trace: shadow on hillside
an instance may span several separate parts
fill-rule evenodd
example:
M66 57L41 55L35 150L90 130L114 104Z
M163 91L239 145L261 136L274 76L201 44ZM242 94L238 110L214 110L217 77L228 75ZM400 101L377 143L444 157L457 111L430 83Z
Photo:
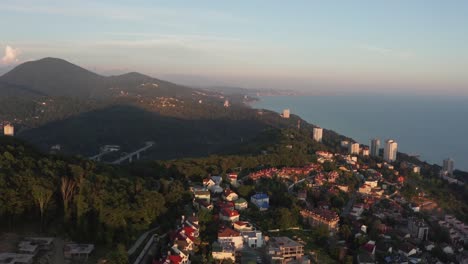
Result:
M99 147L108 144L116 144L121 146L124 152L135 150L143 146L145 141L154 141L156 145L146 152L144 156L156 159L165 159L200 156L222 152L226 149L243 141L245 142L252 139L270 126L265 123L256 119L242 120L219 119L207 120L187 120L164 116L137 107L126 105L118 105L81 114L64 120L52 122L37 128L24 131L17 136L28 141L46 151L53 145L60 144L64 153L71 154L80 154L84 156L90 156L98 153Z

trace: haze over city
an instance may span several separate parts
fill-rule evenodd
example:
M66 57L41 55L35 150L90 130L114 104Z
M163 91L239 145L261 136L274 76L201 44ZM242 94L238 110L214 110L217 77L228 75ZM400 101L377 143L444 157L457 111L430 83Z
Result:
M297 0L293 1L69 0L0 0L0 263L103 264L285 264L468 263L468 154L466 140L468 133L468 1Z
M98 1L19 0L5 2L0 5L0 21L2 25L0 44L2 50L0 68L1 73L20 63L45 57L60 57L106 75L135 71L181 83L198 86L217 85L253 88L282 88L303 90L308 92L351 93L361 92L388 93L467 95L468 39L468 3L464 1L296 1L287 4L283 1L157 1Z

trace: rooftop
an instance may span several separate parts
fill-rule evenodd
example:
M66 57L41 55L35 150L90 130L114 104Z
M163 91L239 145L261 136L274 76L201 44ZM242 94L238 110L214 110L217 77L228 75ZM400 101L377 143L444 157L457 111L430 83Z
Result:
M239 198L239 199L233 202L236 204L240 204L248 202L243 198Z
M30 254L26 254L8 253L0 253L0 263L2 264L6 264L25 263L31 263L33 259L34 255Z
M231 210L227 208L224 208L221 213L223 216L227 216L231 217L238 216L239 214L239 212L235 210Z
M90 254L94 249L94 245L92 244L66 244L64 250L70 254Z
M293 240L288 237L271 237L270 240L270 244L272 247L276 247L280 248L285 247L302 247L303 245Z
M240 236L240 233L230 228L225 228L219 231L218 232L218 238L221 237L235 237Z
M252 198L257 199L267 199L268 197L268 195L264 193L258 193L254 195L253 194Z
M301 213L306 215L317 216L327 221L332 221L339 220L339 217L337 213L331 210L319 208L314 208L316 209L309 210L305 210L301 211Z

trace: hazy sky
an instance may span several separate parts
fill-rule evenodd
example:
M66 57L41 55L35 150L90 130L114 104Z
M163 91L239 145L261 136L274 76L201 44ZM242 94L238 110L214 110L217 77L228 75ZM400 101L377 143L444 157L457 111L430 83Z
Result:
M468 94L468 0L435 1L426 0L360 1L315 1L309 0L275 1L271 0L257 1L203 1L109 0L103 1L79 0L0 0L0 65L5 66L43 57L59 57L103 73L138 71L158 77L163 77L198 84L220 84L252 87L295 88L320 91L427 92L433 93Z

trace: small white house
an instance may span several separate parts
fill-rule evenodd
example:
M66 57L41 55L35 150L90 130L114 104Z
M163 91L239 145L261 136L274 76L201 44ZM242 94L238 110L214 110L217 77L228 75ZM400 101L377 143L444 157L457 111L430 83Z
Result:
M263 246L263 236L261 232L256 230L252 231L243 231L242 234L244 241L245 244L252 248L259 248Z
M245 199L241 198L238 199L234 201L236 211L237 210L243 210L248 208L248 203Z
M232 243L236 249L241 249L243 246L243 238L240 233L240 232L234 230L230 228L224 228L218 232L218 242L221 244L226 244Z

